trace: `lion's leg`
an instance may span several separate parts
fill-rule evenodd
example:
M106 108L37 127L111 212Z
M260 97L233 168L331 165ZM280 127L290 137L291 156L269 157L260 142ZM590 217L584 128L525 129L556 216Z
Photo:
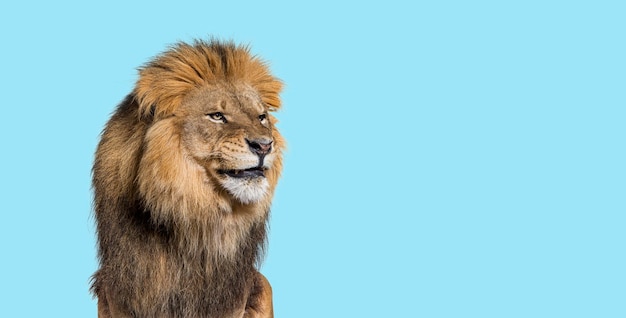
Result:
M100 300L98 300L98 318L111 318L111 317L107 307L106 309L106 305Z
M250 295L247 300L244 318L274 318L273 312L272 293L271 286L269 282L262 274L257 272L257 276L255 280L255 283Z
M98 314L98 318L111 318L111 314L108 305L106 297L104 294L105 293L101 293L97 295L98 303L97 301Z
M125 314L118 310L109 302L109 298L107 296L107 292L103 290L99 290L101 291L97 294L98 302L98 318L118 318L131 317L127 314Z

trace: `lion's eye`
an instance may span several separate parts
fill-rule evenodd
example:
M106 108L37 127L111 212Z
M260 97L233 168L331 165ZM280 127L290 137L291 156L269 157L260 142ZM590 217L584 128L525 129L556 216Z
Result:
M213 113L207 114L210 120L215 121L213 122L225 123L227 122L225 117L224 116L221 112L217 112Z
M266 121L267 117L267 115L265 114L260 114L262 115L258 115L260 116L258 117L261 122L264 123Z

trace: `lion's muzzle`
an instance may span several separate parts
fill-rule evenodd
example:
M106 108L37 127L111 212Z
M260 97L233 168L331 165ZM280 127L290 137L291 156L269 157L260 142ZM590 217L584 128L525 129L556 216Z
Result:
M267 138L263 138L255 139L251 140L246 138L245 140L250 150L259 157L259 167L262 167L264 164L264 159L266 155L270 153L272 149L272 145L273 141Z

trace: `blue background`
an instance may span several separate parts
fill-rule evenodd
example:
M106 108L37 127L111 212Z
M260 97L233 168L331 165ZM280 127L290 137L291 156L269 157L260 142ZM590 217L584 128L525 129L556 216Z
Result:
M269 250L262 271L273 283L276 317L626 317L625 198L626 184L625 153L626 9L622 1L499 1L269 2L130 2L6 1L0 4L0 102L2 107L0 173L0 317L96 317L96 304L88 292L88 279L96 268L94 229L91 214L90 170L98 135L117 103L131 90L136 79L136 68L176 41L213 36L251 44L253 52L268 60L274 73L286 82L279 126L289 143L284 174L273 204Z

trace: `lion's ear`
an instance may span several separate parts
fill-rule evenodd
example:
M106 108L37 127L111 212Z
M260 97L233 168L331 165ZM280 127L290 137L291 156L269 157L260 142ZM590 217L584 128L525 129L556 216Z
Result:
M258 90L261 96L262 101L268 111L273 112L279 110L281 106L281 100L279 96L280 92L282 91L283 85L281 81L267 74L263 80L257 82L253 82L253 86Z
M156 105L152 104L149 108L148 116L149 114L150 119L154 119L155 114L156 110Z
M137 101L137 105L138 109L139 119L146 122L153 122L156 116L156 111L157 107L156 104L142 105L140 101Z

